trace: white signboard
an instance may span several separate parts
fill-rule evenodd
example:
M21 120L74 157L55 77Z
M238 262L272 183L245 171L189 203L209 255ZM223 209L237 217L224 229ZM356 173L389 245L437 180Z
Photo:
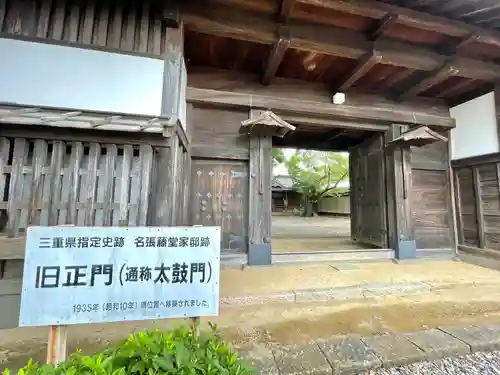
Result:
M27 237L19 326L34 326L60 325L201 316L217 316L219 307L220 227L29 227Z

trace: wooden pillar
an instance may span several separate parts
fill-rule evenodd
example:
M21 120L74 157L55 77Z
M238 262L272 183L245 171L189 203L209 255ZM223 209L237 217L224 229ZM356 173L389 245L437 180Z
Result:
M499 122L500 114L500 84L497 83L494 88L494 100L495 110L497 129L498 145L498 150L500 153L500 120Z
M416 248L414 236L411 209L411 172L410 149L403 147L388 150L386 155L387 179L388 224L389 242L391 248L395 250L395 255L396 259L411 259L416 257ZM407 125L392 124L390 129L386 134L386 144L398 137L409 128Z
M249 226L248 231L249 235L248 256L248 261L249 265L267 265L271 264L271 192L272 166L272 138L268 136L251 136L250 141L249 180Z
M249 220L248 235L249 239L248 250L248 265L268 265L272 263L271 240L272 190L272 136L282 137L289 132L294 131L295 127L288 123L272 112L250 109L249 119L242 122L239 132L250 137L249 174Z
M186 100L185 98L187 81L183 53L184 38L182 22L173 22L178 16L178 10L172 8L170 12L165 11L170 21L165 24L174 27L166 27L165 51L164 58L165 62L161 114L162 118L169 118L168 125L164 130L165 147L158 147L156 151L154 175L155 185L151 191L154 195L151 219L151 225L167 226L172 225L178 225L184 222L187 199L182 195L182 190L189 190L189 186L185 185L187 180L186 171L180 170L189 165L178 135L178 128L185 125Z

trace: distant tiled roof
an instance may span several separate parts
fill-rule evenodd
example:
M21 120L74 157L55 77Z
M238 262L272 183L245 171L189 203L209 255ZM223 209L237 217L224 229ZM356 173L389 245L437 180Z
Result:
M293 187L293 180L291 176L285 175L276 175L275 177L274 175L272 182L272 186L275 187L283 189L292 189Z

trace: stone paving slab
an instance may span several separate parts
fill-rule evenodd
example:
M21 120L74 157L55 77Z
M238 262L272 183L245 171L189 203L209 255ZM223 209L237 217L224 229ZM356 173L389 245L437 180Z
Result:
M430 329L430 330L406 334L405 337L425 352L427 360L432 360L439 359L444 357L464 355L471 352L470 346L462 341L438 329Z
M370 284L362 286L363 294L364 297L376 297L395 296L399 296L418 293L425 293L431 291L431 286L425 283L421 282L417 282L415 283L386 284Z
M255 375L280 375L273 355L272 351L262 346L256 346L255 348L239 351L240 355L247 359L255 370Z
M401 371L405 368L413 368L420 363L467 355L474 351L493 351L500 346L500 325L488 325L484 326L465 326L435 329L407 334L392 334L376 335L369 337L345 336L337 336L327 339L323 339L303 345L275 346L271 349L263 347L239 353L250 359L258 374L273 375L291 375L310 374L321 375L325 374L346 375L357 374L383 368L399 368L397 374L407 374Z
M332 375L332 368L316 343L312 342L305 345L291 345L273 349L273 352L277 367L280 374L295 375L303 374L326 375Z
M415 362L425 360L427 357L426 353L402 335L398 334L386 334L382 335L377 335L370 337L363 338L362 340L374 353L381 361L383 367L389 367L406 365Z
M318 345L330 364L334 375L343 374L357 374L362 371L381 367L382 363L373 352L372 350L368 348L360 338L347 336L345 337L336 337L326 340L318 341Z
M488 325L480 327L469 325L470 326L448 327L437 327L442 331L468 344L473 352L482 351L493 351L500 350L500 326L496 325Z

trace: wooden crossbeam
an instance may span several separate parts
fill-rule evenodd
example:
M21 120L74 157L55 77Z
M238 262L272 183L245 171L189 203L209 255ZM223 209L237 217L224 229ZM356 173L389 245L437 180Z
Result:
M481 38L481 43L495 45L500 45L500 32L471 25L465 22L457 21L441 16L437 16L394 5L379 1L359 0L295 0L295 3L300 4L313 5L317 7L322 7L341 12L371 18L377 20L381 20L389 14L398 14L397 23L403 25L410 27L433 32L453 37L462 38L472 33L477 33ZM439 4L435 9L444 13L447 9L451 10L457 7L456 3L460 5L463 4L463 0L454 0L456 1L438 2ZM248 8L248 0L211 0L216 3L244 8Z
M419 47L380 37L376 42L368 41L363 33L354 31L316 24L296 23L289 22L285 27L263 16L257 16L253 13L218 7L212 7L208 9L194 8L184 9L183 18L185 27L191 30L218 36L266 44L273 44L279 40L279 29L285 28L289 37L289 47L301 50L357 60L364 56L371 51L375 51L381 58L380 63L416 70L433 71L441 67L447 61L448 56L441 55L427 48ZM500 66L495 64L476 60L457 57L456 61L460 66L460 75L467 78L493 80L500 79Z
M325 141L321 143L321 147L326 147L332 142L338 138L346 134L346 131L339 129L335 129L326 134L326 139Z
M271 80L275 75L280 65L283 60L288 49L290 44L289 40L283 38L279 38L274 44L266 65L262 79L262 84L266 85L270 84Z
M424 79L414 85L401 95L400 98L406 99L417 95L422 92L447 79L452 76L457 75L459 71L456 67L451 64L448 64L430 74Z
M379 55L374 51L371 52L362 57L354 69L344 78L339 82L334 90L335 92L340 91L344 91L348 89L357 81L365 75L378 63L382 61L382 56Z
M448 96L453 95L460 94L465 91L469 91L471 89L476 87L477 85L477 81L471 80L463 80L463 81L456 84L452 86L440 91L439 95L437 96L441 98L445 98Z
M279 12L278 21L282 23L286 23L291 14L295 0L281 0L280 8Z
M398 14L390 13L380 20L374 21L374 24L366 34L368 40L374 41L378 39L379 37L383 35L384 31L386 30L393 24L398 20Z

